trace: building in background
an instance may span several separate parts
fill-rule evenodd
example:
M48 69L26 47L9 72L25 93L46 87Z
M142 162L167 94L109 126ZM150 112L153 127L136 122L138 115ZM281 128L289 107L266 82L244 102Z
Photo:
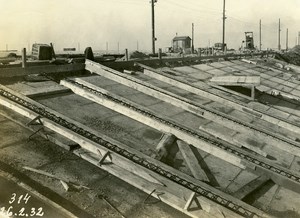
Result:
M188 36L177 36L173 38L172 42L172 46L173 52L179 52L190 53L191 51L191 38Z

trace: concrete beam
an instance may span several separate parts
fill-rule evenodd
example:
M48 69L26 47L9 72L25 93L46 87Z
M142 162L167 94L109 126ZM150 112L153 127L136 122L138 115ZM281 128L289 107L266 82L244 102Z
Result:
M228 162L243 169L246 167L241 163L240 158L221 149L207 142L201 140L179 129L161 122L158 120L138 112L121 104L88 91L68 81L62 80L61 84L71 89L74 93L117 112L124 115L160 131L170 133L196 147ZM95 86L91 84L85 83L90 88L106 94L116 99L119 99L128 103L129 104L147 111L150 111L142 107L119 96L117 96L107 91ZM153 112L150 113L154 114Z
M198 159L197 159L190 146L191 146L180 140L177 140L177 144L180 151L185 161L192 173L195 178L200 180L203 181L209 182L209 180L205 172L201 167Z

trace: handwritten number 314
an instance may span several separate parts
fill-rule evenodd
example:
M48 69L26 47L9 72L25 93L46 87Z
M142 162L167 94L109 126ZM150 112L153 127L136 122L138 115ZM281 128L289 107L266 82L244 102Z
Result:
M20 195L17 202L19 205L23 199L24 203L25 202L26 205L31 196L26 193L25 197L24 195ZM10 204L14 203L17 199L17 197L16 193L13 193L11 198L10 199L9 204Z

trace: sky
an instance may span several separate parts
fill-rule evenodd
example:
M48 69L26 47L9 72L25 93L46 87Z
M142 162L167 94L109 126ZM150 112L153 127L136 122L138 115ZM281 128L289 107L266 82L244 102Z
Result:
M49 0L0 0L1 9L0 18L0 50L9 49L18 49L31 47L31 43L54 43L55 50L61 50L66 47L74 47L83 51L85 47L90 46L95 50L105 50L107 45L109 50L118 50L118 43L120 52L126 48L131 51L136 50L151 51L151 7L150 0ZM297 35L300 30L300 0L226 0L226 36L225 40L229 48L237 49L244 39L244 31L254 31L255 46L259 44L259 20L262 19L262 48L278 48L278 27L279 17L281 21L281 44L283 49L286 45L286 29L289 28L289 47L295 46ZM195 47L206 47L222 40L222 16L223 0L157 0L155 7L156 35L156 48L164 49L171 46L172 39L176 34L191 36L192 22L195 27Z

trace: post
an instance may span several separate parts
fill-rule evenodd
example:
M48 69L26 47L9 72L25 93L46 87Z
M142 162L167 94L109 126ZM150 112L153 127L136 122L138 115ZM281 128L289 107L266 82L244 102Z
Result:
M225 0L223 0L223 30L222 45L222 50L225 51L225 22L226 18L225 13Z
M129 59L128 53L128 49L125 49L125 60L128 61Z
M158 57L160 61L162 58L162 49L160 47L158 51Z
M278 49L280 52L281 48L281 42L280 44L281 39L280 38L281 34L279 33L281 33L280 20L279 18L279 23L278 36Z
M155 15L154 8L156 0L151 0L151 5L152 21L152 53L155 54L155 40L156 42L155 33Z
M201 57L201 50L202 49L198 48L198 56Z
M289 31L287 27L286 36L286 51L288 51L288 42L289 32L287 31Z
M194 52L194 23L192 23L192 47L191 45L192 51L192 55Z
M22 68L26 68L26 48L23 48L22 51Z
M261 33L262 35L261 30L261 21L260 19L259 26L259 50L261 51L262 42L261 41Z

